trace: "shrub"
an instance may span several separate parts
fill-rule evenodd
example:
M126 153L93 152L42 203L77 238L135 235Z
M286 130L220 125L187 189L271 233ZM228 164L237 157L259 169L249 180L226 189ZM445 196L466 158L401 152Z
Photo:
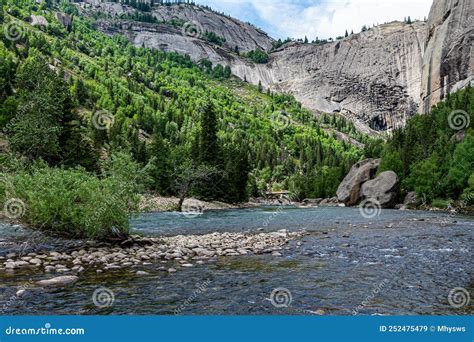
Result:
M137 190L137 184L132 177L136 177L137 173L132 173L126 181L123 175L114 175L100 179L82 169L73 169L69 170L43 167L32 170L0 175L4 177L1 186L0 198L4 203L11 198L19 199L24 202L25 206L24 214L21 219L26 223L65 236L73 238L83 238L101 240L109 240L128 237L129 233L129 221L131 213L138 210L139 197Z

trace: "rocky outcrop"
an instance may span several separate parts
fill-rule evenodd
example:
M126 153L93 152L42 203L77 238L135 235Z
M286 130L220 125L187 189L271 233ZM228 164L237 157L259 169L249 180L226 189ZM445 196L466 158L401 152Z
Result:
M58 20L63 26L67 31L71 31L73 23L73 17L65 13L60 12L56 12L56 17Z
M357 163L353 166L348 174L344 179L339 186L337 190L337 199L344 204L349 206L356 205L359 201L361 196L360 192L362 184L374 178L378 167L380 163L380 160L367 159Z
M474 2L470 0L435 0L431 9L428 20L428 32L423 63L421 94L423 112L429 112L431 107L444 98L450 93L466 86L474 81Z
M122 33L135 45L188 54L195 62L206 58L215 64L229 65L236 76L274 91L290 93L307 108L315 112L339 113L352 121L359 130L368 134L403 126L409 118L419 112L426 112L447 94L472 82L474 73L473 43L474 31L474 3L470 0L435 0L427 22L416 22L412 24L397 22L388 23L334 42L320 45L297 43L290 43L271 53L268 64L255 64L235 53L235 46L243 53L257 48L269 51L274 41L264 33L252 26L205 8L189 5L154 6L152 13L162 24L152 24L122 20L119 16L135 12L133 8L117 3L101 3L83 12L98 11L107 13L110 17L96 22L99 29L108 34ZM221 47L205 39L204 31L213 32L227 40ZM187 23L181 27L169 25L172 19Z
M180 26L174 26L167 24L149 24L142 22L135 22L134 26L129 27L125 20L125 27L121 28L134 43L141 46L144 42L146 46L186 53L196 60L204 58L197 47L204 40L206 31L211 32L225 39L223 46L228 50L234 50L236 46L240 52L246 52L257 49L268 50L272 47L274 40L264 32L251 25L203 7L185 4L163 6L155 5L150 13L159 22L163 23L180 22L185 24ZM103 12L113 17L102 21L102 26L112 23L111 19L117 19L121 16L134 13L135 9L129 6L112 2L103 2L88 10ZM212 47L219 48L213 44L208 45ZM125 32L130 29L134 32Z
M416 114L420 103L419 99L423 44L426 32L424 23L418 22L411 25L400 23L393 23L381 26L363 34L356 34L336 42L320 45L293 43L272 53L270 62L266 65L251 66L233 63L232 70L235 74L255 84L261 81L263 86L279 91L292 93L306 108L316 112L340 113L356 123L359 130L369 133L371 128L378 130L385 130L403 125L408 118Z
M396 173L392 171L386 171L381 173L374 179L366 182L362 184L361 191L361 198L375 201L380 204L381 208L393 208L396 203L398 192L399 181L398 177Z

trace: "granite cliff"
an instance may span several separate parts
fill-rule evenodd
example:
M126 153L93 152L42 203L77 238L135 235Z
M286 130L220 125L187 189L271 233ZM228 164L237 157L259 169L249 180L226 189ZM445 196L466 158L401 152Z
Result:
M315 112L339 113L353 121L360 130L368 133L388 130L404 125L407 119L417 113L426 112L449 93L469 84L474 78L473 40L474 36L474 3L470 0L434 0L427 22L415 22L411 24L396 22L381 25L337 41L319 45L291 42L277 49L272 49L274 40L260 30L251 25L205 8L191 5L155 5L150 13L155 17L157 22L149 23L133 20L126 14L133 14L136 10L128 6L117 3L99 2L82 10L86 14L100 12L108 15L96 21L98 28L108 34L122 33L136 45L188 54L195 62L205 59L231 67L233 74L254 84L261 83L264 88L291 93L306 107ZM253 63L241 53L259 49L269 52L269 62L264 64ZM223 44L216 44L205 38L206 32L212 32L226 40ZM185 25L169 25L174 20Z

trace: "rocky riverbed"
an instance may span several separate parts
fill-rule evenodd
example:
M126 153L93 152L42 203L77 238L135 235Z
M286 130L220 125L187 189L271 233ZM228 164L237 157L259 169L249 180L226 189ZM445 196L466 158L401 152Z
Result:
M302 232L288 232L284 229L277 232L252 234L236 233L215 233L203 235L181 235L172 237L154 238L146 238L135 236L121 246L105 246L90 242L85 246L70 251L60 252L55 251L41 252L32 252L25 255L18 253L10 253L5 256L0 256L1 265L0 272L11 272L28 270L35 273L42 272L46 274L65 275L79 275L84 271L93 269L98 273L129 268L137 269L136 275L147 275L147 272L140 270L140 267L161 263L160 271L171 273L177 272L181 268L186 268L205 263L207 260L221 256L258 255L267 253L277 257L281 255L279 251L291 240L304 236ZM75 279L62 277L56 282L37 282L42 286L64 285L62 280ZM168 263L173 263L174 267L167 267Z

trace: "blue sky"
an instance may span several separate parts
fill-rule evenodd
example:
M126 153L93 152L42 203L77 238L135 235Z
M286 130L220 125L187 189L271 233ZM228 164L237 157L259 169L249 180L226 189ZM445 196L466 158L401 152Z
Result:
M335 37L344 34L345 30L359 32L363 25L381 24L395 20L402 20L409 15L413 19L421 19L428 15L433 0L275 0L196 0L197 3L207 5L214 9L231 15L245 22L250 22L263 29L274 38L302 38L306 36L311 40L316 37L323 38Z

